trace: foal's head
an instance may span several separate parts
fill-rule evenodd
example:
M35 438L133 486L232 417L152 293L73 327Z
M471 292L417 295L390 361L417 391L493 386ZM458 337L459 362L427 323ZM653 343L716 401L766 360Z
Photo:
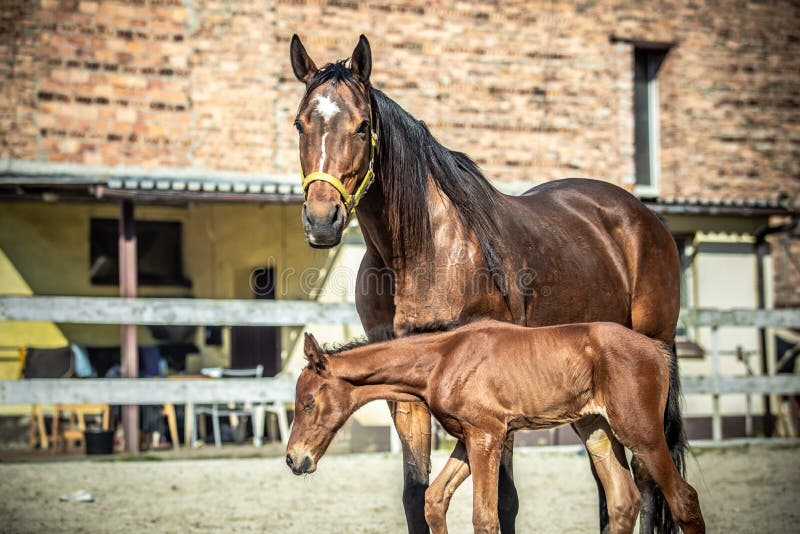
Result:
M328 368L328 357L311 334L305 334L304 352L309 364L300 374L296 389L294 420L287 447L286 462L296 475L315 472L317 462L325 452L336 432L344 424L355 408L353 401L353 386L346 381L331 375Z
M291 42L291 62L295 76L306 85L306 92L300 105L295 122L299 135L301 169L306 200L303 207L302 218L307 239L312 247L329 248L339 244L344 229L358 202L368 187L372 177L371 167L374 160L374 127L370 99L371 50L368 40L362 35L347 66L344 61L328 64L319 70L307 53L298 36L294 35Z

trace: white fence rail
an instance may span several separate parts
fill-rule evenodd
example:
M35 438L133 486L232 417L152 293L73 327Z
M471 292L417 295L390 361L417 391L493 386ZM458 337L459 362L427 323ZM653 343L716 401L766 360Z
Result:
M754 327L758 328L765 327L800 327L800 309L731 309L727 310L699 308L682 309L679 321L680 325L699 327Z
M0 404L91 404L95 403L129 405L174 403L178 404L193 403L210 403L244 402L261 403L294 401L295 380L290 376L271 378L188 379L180 380L155 378L147 379L27 379L15 381L0 381Z
M35 297L0 297L0 321L49 321L60 323L97 324L183 325L212 326L218 325L235 326L297 326L311 323L324 324L354 324L360 322L354 306L348 303L325 303L297 300L236 300L157 298L81 297Z
M681 390L683 394L698 394L702 395L709 394L715 395L734 394L764 394L775 395L800 393L800 376L784 374L786 375L762 376L703 376L681 375Z
M0 296L0 321L51 321L59 323L103 324L267 326L296 326L308 324L353 324L359 322L354 306L348 303L326 303L292 300L228 300L151 298ZM166 402L265 401L292 401L294 387L292 379L281 379L208 381L204 380L46 380L0 381L0 403L62 403L99 402L115 404L157 404ZM712 331L711 355L713 372L712 376L682 376L683 392L687 394L712 395L714 410L712 428L715 439L721 438L720 394L767 395L800 393L800 377L791 375L767 376L722 376L719 371L719 327L800 327L800 309L766 310L742 309L729 310L689 309L681 312L680 324L689 327L710 327Z
M263 326L293 326L311 323L326 324L354 324L360 322L354 306L348 303L324 303L302 300L237 300L162 298L77 297L67 296L44 297L0 296L0 321L51 321L59 323L102 324L194 325ZM716 309L682 309L680 324L691 326L800 327L800 309L761 310L749 309L720 310Z
M242 379L191 379L179 380L154 378L148 379L28 379L12 381L0 381L0 404L69 404L92 403L121 404L204 403L243 402L293 402L295 382L292 377L286 376L278 378ZM682 376L682 390L684 394L792 394L800 392L800 377L792 375L742 377Z

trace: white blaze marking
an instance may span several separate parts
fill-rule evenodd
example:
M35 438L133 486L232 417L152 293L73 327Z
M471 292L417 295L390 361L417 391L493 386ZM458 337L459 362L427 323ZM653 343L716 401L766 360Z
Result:
M317 104L316 110L319 115L322 116L326 123L341 110L336 103L327 96L321 95L316 98Z
M323 167L325 162L326 156L326 148L325 141L327 136L329 132L327 132L322 136L321 147L321 155L319 163L319 172L325 171Z

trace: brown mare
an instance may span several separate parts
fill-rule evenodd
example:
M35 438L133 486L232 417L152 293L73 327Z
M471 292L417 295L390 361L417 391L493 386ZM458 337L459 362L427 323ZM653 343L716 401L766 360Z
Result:
M624 444L647 469L664 494L674 518L687 534L706 532L695 490L685 481L673 463L664 434L663 417L669 396L678 395L671 381L671 356L666 346L614 323L586 323L529 329L489 319L451 330L324 352L311 334L306 334L304 350L310 365L299 376L296 392L295 418L287 449L286 462L295 474L312 473L335 433L358 407L375 399L424 402L446 430L466 445L466 458L445 468L428 490L425 515L434 533L447 533L445 517L451 493L472 472L474 488L473 523L475 532L498 532L499 522L497 510L500 456L503 446L518 429L544 429L572 422L581 434L601 426L619 439L614 446L605 442L606 455L626 471ZM610 531L617 533L632 533L639 506L610 510ZM630 475L613 483L625 483L625 488L605 487L607 493L627 492L638 505L638 493ZM443 500L441 486L451 486Z
M370 83L371 53L367 39L362 35L349 63L340 61L317 68L296 35L291 42L291 62L296 77L306 85L296 118L306 201L301 215L309 245L324 248L336 246L353 211L357 216L367 249L359 270L355 303L369 340L402 335L430 323L463 323L485 317L522 325L537 326L596 321L616 322L672 347L679 309L679 262L675 243L663 223L631 194L609 183L584 179L557 180L534 188L521 196L506 196L494 189L469 157L440 145L426 127ZM403 501L410 532L428 532L423 510L430 468L430 415L423 403L391 402L390 407L403 447L404 484ZM585 437L599 491L601 531L608 527L607 497L615 508L631 507L635 500L629 495L605 496L603 487L623 487L629 471L600 452L610 443L619 446L600 420L578 431ZM663 533L673 529L666 505L645 469L634 462L634 473L642 498L642 532L651 532L657 524ZM512 440L503 449L499 478L499 514L502 532L513 532L518 503L512 476ZM668 406L664 419L668 445L677 465L682 466L684 442L678 405ZM464 455L463 445L453 455Z

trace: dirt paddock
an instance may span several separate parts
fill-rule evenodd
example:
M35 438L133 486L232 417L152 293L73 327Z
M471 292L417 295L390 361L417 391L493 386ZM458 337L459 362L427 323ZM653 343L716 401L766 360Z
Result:
M229 459L134 461L83 461L0 464L0 532L239 532L314 533L342 532L365 533L405 532L404 519L400 502L402 481L400 456L379 454L325 456L314 476L293 477L280 457ZM690 480L697 488L710 532L792 532L800 522L800 446L794 445L754 445L720 449L698 449L696 458L689 461ZM520 495L519 532L595 532L596 494L587 459L574 448L548 449L521 448L515 454L515 474ZM471 486L468 481L456 494L448 520L452 532L470 532ZM88 489L97 499L92 503L59 502L60 495ZM448 455L441 451L434 454L433 473L438 472Z

